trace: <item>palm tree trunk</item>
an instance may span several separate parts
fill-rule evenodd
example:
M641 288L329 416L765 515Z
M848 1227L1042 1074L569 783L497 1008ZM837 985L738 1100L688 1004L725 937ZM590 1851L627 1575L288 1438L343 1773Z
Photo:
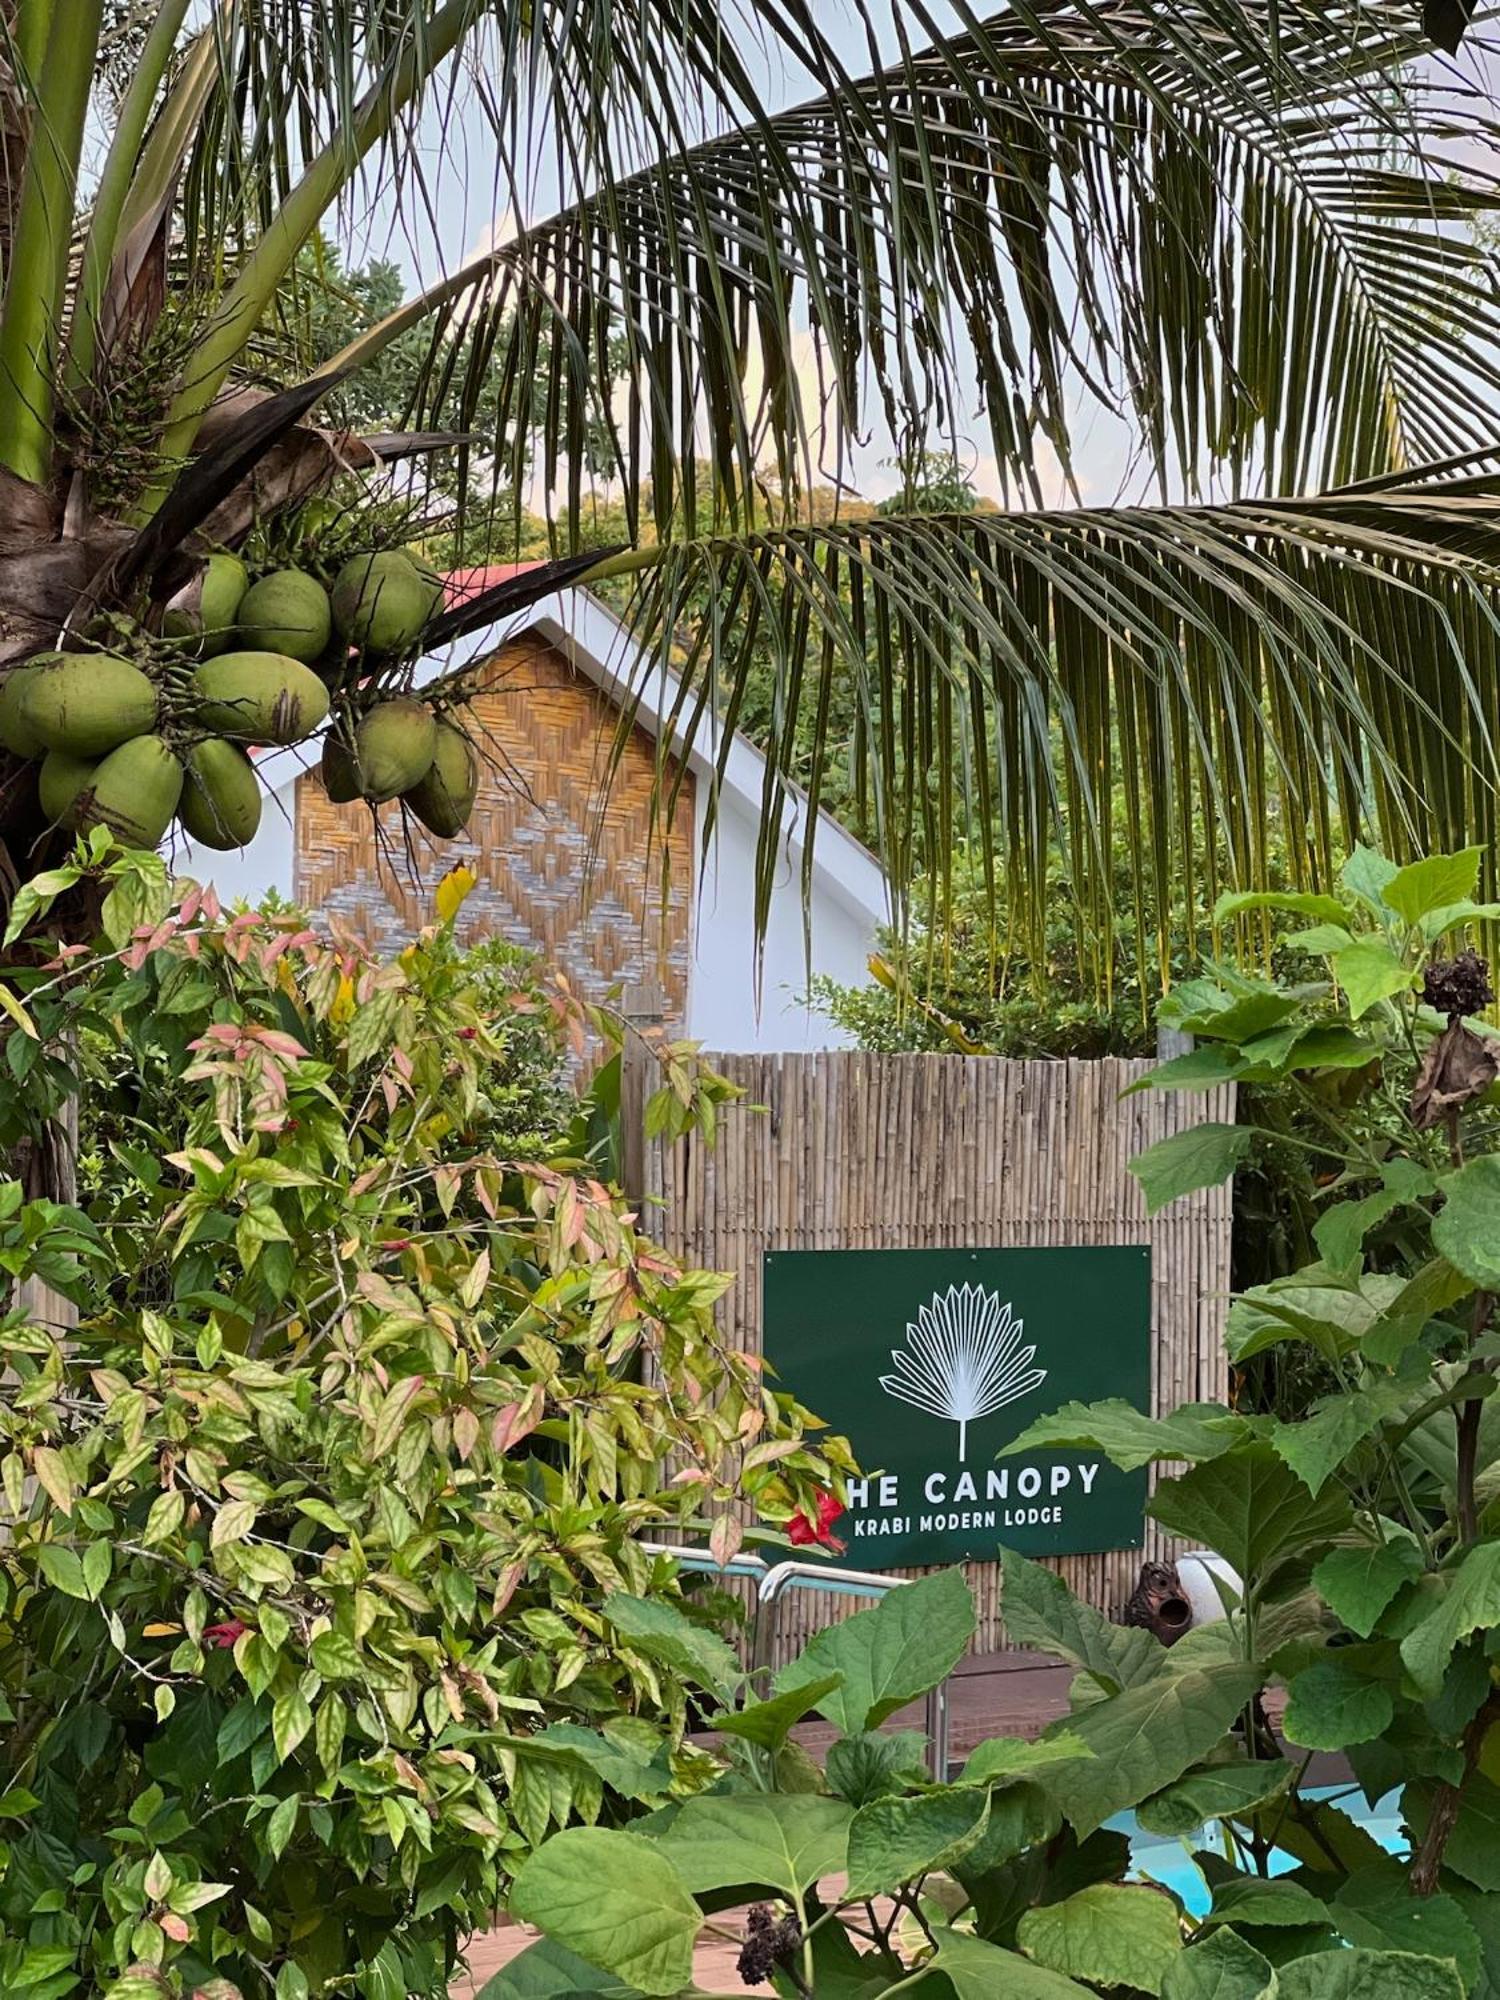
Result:
M47 631L48 604L64 600L45 578L59 573L54 508L48 497L7 473L0 482L0 659L16 657ZM8 269L32 123L30 93L16 66L45 51L46 12L21 0L0 0L0 269ZM77 1107L71 1100L60 1119L52 1121L39 1139L24 1142L4 1166L22 1183L26 1198L72 1202L76 1195ZM0 905L8 905L15 886L34 868L26 852L45 831L34 798L34 777L23 767L0 751ZM65 1329L77 1324L76 1307L49 1286L34 1278L22 1284L16 1302L36 1321Z

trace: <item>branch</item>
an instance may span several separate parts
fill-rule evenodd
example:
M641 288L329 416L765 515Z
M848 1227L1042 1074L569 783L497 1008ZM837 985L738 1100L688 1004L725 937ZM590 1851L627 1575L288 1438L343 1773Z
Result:
M1444 1782L1435 1794L1427 1829L1413 1856L1409 1882L1412 1896L1429 1897L1436 1893L1444 1854L1459 1815L1463 1792L1476 1767L1484 1738L1491 1724L1500 1714L1500 1690L1492 1691L1465 1731L1462 1744L1464 1759L1463 1775L1456 1784Z

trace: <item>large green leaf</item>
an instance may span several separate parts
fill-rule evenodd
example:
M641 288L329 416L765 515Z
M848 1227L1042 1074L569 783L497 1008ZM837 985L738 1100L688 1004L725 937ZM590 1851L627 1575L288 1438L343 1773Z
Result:
M986 1792L944 1789L920 1797L879 1799L858 1811L848 1829L846 1896L860 1899L886 1893L931 1871L949 1866L975 1846L986 1831L990 1802Z
M1237 1876L1214 1887L1212 1908L1205 1922L1214 1925L1222 1923L1256 1927L1308 1927L1327 1923L1330 1915L1324 1903L1290 1878L1267 1878Z
M1458 1902L1446 1894L1418 1897L1410 1893L1408 1868L1393 1858L1387 1863L1355 1872L1339 1889L1331 1905L1334 1921L1351 1945L1453 1960L1467 1989L1479 1976L1482 1954L1480 1937Z
M1291 1811L1281 1800L1256 1814L1251 1823L1258 1836L1292 1855L1311 1875L1341 1878L1346 1873L1381 1862L1386 1852L1365 1827L1329 1801L1316 1801L1300 1795Z
M1420 1689L1429 1697L1437 1695L1455 1646L1473 1632L1500 1626L1500 1542L1489 1542L1472 1549L1448 1577L1446 1592L1438 1603L1401 1641L1401 1658Z
M1294 1766L1281 1760L1208 1765L1188 1773L1156 1795L1141 1802L1136 1813L1143 1830L1168 1837L1187 1837L1212 1819L1239 1817L1254 1807L1279 1795L1291 1780Z
M1350 1522L1349 1502L1338 1492L1311 1501L1306 1488L1267 1443L1253 1443L1162 1483L1149 1503L1149 1512L1170 1532L1216 1551L1247 1584L1267 1577L1286 1556L1336 1537Z
M1086 1753L1084 1742L1064 1728L1047 1738L1035 1740L1005 1737L987 1739L976 1746L965 1762L958 1782L965 1784L992 1783L998 1780L1029 1777L1045 1770L1048 1766Z
M1211 1931L1207 1937L1182 1953L1169 1965L1162 1989L1162 2000L1272 2000L1276 1989L1276 1974L1269 1960L1229 1929Z
M1343 925L1348 921L1348 912L1338 900L1328 895L1267 891L1227 892L1219 897L1214 910L1215 923L1222 922L1231 917L1252 911L1267 910L1315 917L1332 924Z
M1390 1688L1361 1674L1355 1666L1335 1654L1292 1676L1282 1730L1288 1741L1305 1749L1334 1751L1367 1742L1383 1733L1393 1719L1394 1703Z
M1062 1813L1040 1782L1010 1783L990 1793L989 1819L978 1843L953 1863L952 1872L984 1903L997 1872L1025 1849L1053 1841L1062 1829Z
M603 1732L570 1723L555 1723L527 1741L529 1749L539 1746L575 1757L623 1797L639 1801L659 1800L673 1784L669 1747L664 1737L653 1748L618 1740Z
M660 1600L639 1598L623 1592L608 1597L606 1612L620 1634L635 1649L659 1661L726 1702L743 1675L735 1654L721 1639Z
M1480 867L1485 849L1473 845L1455 854L1433 855L1413 862L1398 870L1382 890L1382 900L1412 928L1416 928L1425 916L1473 898L1478 884Z
M1143 1885L1099 1883L1064 1899L1027 1912L1018 1925L1018 1944L1028 1956L1054 1970L1106 1987L1127 1986L1160 1995L1168 1970L1183 1946L1176 1906L1162 1891Z
M1164 1674L1069 1716L1066 1728L1081 1737L1094 1756L1058 1767L1045 1775L1045 1786L1082 1838L1117 1813L1162 1790L1221 1743L1228 1729L1258 1689L1262 1676L1252 1668L1229 1665Z
M1232 1303L1226 1326L1226 1342L1232 1359L1240 1363L1289 1340L1303 1340L1335 1364L1354 1351L1404 1289L1399 1279L1373 1278L1349 1284L1338 1278L1315 1283L1301 1273L1249 1289Z
M1405 1953L1353 1949L1298 1958L1280 1969L1277 1982L1280 2000L1463 2000L1464 1988L1454 1964L1448 1960Z
M1345 889L1354 895L1384 923L1389 924L1389 907L1384 900L1384 889L1397 873L1397 865L1382 853L1358 841L1353 848L1340 871L1339 878Z
M1343 988L1351 1019L1358 1021L1381 1000L1411 989L1415 979L1411 967L1389 944L1378 938L1362 937L1349 946L1331 955L1333 973Z
M675 1866L681 1879L694 1894L738 1888L767 1888L798 1897L812 1881L844 1870L853 1811L845 1801L808 1794L735 1793L700 1796L687 1800L652 1846Z
M1159 1643L1145 1631L1117 1625L1077 1597L1055 1573L1009 1549L1002 1549L1002 1615L1008 1637L1017 1645L1056 1654L1090 1673L1107 1688L1115 1689L1147 1680L1164 1671L1167 1658Z
M1181 1031L1192 1035L1239 1044L1251 1043L1283 1024L1300 1011L1301 1001L1271 986L1246 980L1247 991L1238 994L1225 1004L1183 1012L1178 1022Z
M927 1738L916 1731L868 1731L840 1738L830 1746L825 1762L825 1777L828 1789L857 1807L877 1798L904 1792L927 1777Z
M1335 1615L1353 1632L1362 1638L1369 1637L1386 1608L1409 1580L1423 1569L1422 1554L1412 1539L1394 1536L1388 1541L1357 1548L1335 1548L1322 1557L1313 1570L1313 1582Z
M1157 1064L1145 1075L1127 1087L1123 1095L1128 1096L1151 1090L1166 1091L1209 1090L1233 1080L1247 1068L1247 1059L1239 1049L1228 1044L1218 1042L1202 1044L1177 1057Z
M1469 1922L1480 1942L1482 1958L1481 1974L1472 1987L1472 2000L1496 2000L1500 1993L1500 1895L1484 1892L1454 1877L1450 1894Z
M1198 1462L1220 1456L1249 1433L1244 1419L1218 1404L1185 1405L1164 1418L1150 1418L1119 1398L1088 1405L1072 1402L1035 1421L999 1451L1000 1458L1049 1447L1099 1449L1121 1470L1131 1471L1158 1460Z
M629 1986L545 1937L522 1952L481 1987L476 2000L639 2000L639 1989Z
M833 1674L759 1701L749 1701L741 1709L720 1711L706 1718L706 1726L724 1733L738 1736L767 1748L779 1748L793 1726L818 1707L822 1700L841 1684L841 1675Z
M1249 1154L1254 1136L1248 1127L1207 1120L1154 1143L1128 1162L1128 1169L1140 1184L1150 1216L1184 1195L1224 1183Z
M964 1655L976 1628L972 1600L961 1569L949 1569L889 1591L877 1605L816 1634L798 1657L776 1676L775 1689L779 1694L837 1674L841 1684L817 1701L818 1709L847 1734L872 1728L905 1705L943 1682Z
M513 1913L547 1933L554 1941L647 1995L674 1995L691 1981L694 1945L703 1915L662 1844L637 1835L600 1828L572 1828L553 1836L522 1866L513 1883L510 1904Z
M957 2000L1033 2000L1085 2000L1088 1990L1065 1975L1036 1964L1020 1955L961 1932L936 1927L937 1950L932 1964L949 1980Z
M1451 1265L1474 1284L1488 1288L1500 1288L1500 1155L1489 1153L1471 1160L1442 1182L1444 1202L1432 1225L1432 1245Z
M1394 1416L1410 1402L1410 1388L1394 1380L1378 1379L1365 1382L1356 1390L1326 1398L1302 1421L1291 1423L1277 1421L1271 1426L1270 1441L1276 1452L1316 1498L1350 1453L1388 1418Z

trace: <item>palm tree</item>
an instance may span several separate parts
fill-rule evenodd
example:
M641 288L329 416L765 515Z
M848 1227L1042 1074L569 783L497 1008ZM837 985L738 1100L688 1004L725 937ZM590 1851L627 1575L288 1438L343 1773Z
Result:
M654 0L3 0L0 370L0 667L125 613L150 628L212 542L232 544L345 469L461 436L483 393L490 433L466 445L512 484L534 453L564 559L582 537L584 441L607 458L636 547L604 563L584 555L511 594L582 574L635 574L634 619L686 662L683 725L735 720L754 661L774 667L760 915L805 741L826 739L834 687L853 690L853 766L897 894L971 821L1020 910L1039 912L1056 851L1082 904L1107 923L1122 838L1160 910L1257 872L1274 826L1299 878L1326 875L1339 842L1373 826L1394 846L1465 836L1495 847L1496 537L1500 300L1496 263L1471 226L1500 205L1491 106L1460 71L1431 64L1410 0L1190 0L1173 7L1025 0L983 17L968 0L846 0L836 34L809 0L657 5ZM301 250L352 194L421 204L453 164L434 129L498 160L497 184L525 226L356 338L308 381L267 394L266 331ZM849 479L851 440L882 433L908 464L979 424L1007 498L1001 512L811 512L812 485ZM411 436L360 442L313 427L320 398L420 326L433 343ZM1047 503L1039 463L1076 482L1077 440L1100 411L1128 426L1151 504ZM0 885L11 894L57 851L21 771L0 770ZM550 219L524 215L535 182L557 189ZM1456 42L1463 10L1438 8L1428 29ZM1123 835L1107 808L1116 771L1127 799ZM101 165L81 175L86 136L104 132Z

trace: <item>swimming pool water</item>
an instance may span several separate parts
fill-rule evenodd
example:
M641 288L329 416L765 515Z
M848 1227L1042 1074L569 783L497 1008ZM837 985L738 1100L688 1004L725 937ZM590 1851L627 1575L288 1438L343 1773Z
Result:
M1129 1835L1132 1849L1131 1878L1156 1882L1176 1893L1188 1914L1199 1918L1207 1913L1211 1900L1210 1889L1192 1856L1193 1848L1222 1850L1222 1831L1212 1823L1195 1835L1173 1840L1141 1830L1133 1813L1124 1813L1106 1822L1109 1829ZM1305 1791L1305 1798L1334 1802L1391 1853L1405 1853L1407 1845L1399 1819L1399 1793L1393 1792L1370 1807L1357 1787L1326 1787ZM1294 1857L1277 1850L1269 1860L1272 1874L1288 1873L1299 1865Z

